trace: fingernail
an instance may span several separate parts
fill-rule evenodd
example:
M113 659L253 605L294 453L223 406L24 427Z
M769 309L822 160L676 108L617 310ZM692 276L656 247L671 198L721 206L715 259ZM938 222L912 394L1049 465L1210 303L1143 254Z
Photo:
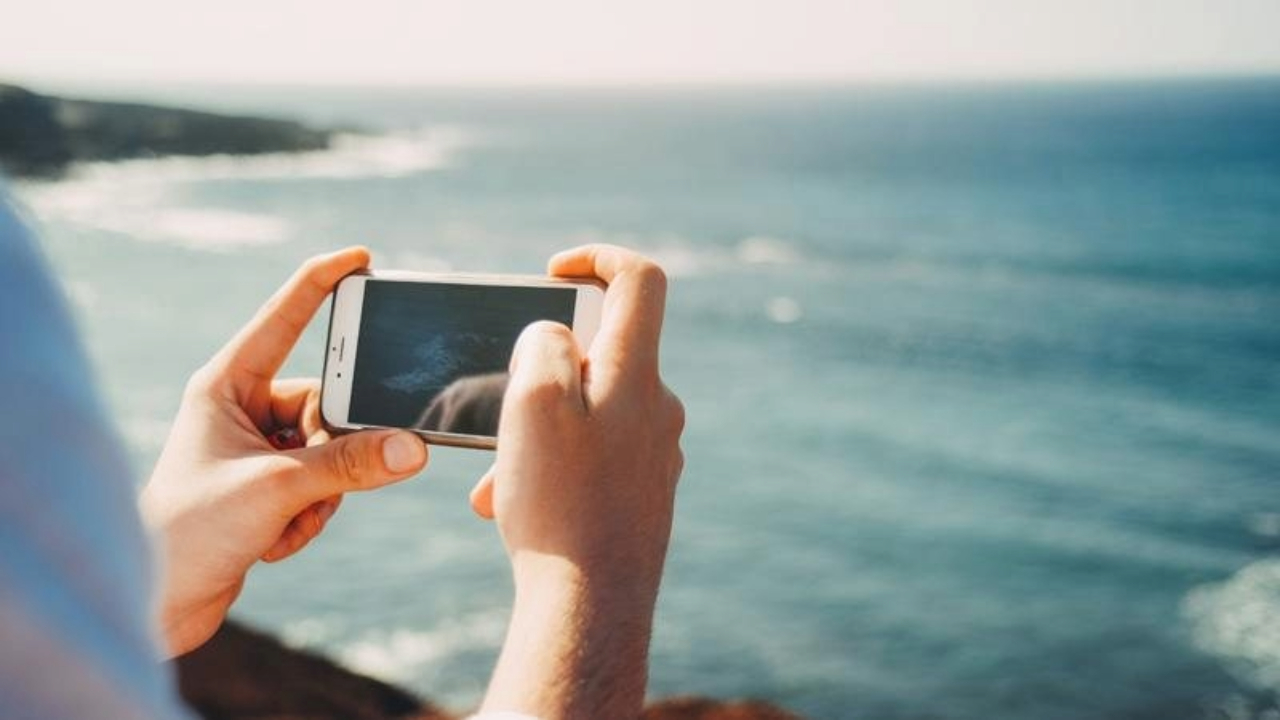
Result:
M425 458L425 448L422 441L416 437L407 433L395 433L385 439L382 446L385 466L390 472L397 473L406 472L414 469L421 465Z

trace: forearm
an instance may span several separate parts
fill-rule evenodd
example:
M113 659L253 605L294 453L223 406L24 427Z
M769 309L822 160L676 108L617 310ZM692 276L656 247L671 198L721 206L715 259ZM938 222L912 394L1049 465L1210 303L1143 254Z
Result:
M546 558L517 573L516 598L507 637L484 704L484 711L514 710L549 720L580 718L636 718L642 709L647 677L647 656L656 592L645 583L605 582L558 558Z

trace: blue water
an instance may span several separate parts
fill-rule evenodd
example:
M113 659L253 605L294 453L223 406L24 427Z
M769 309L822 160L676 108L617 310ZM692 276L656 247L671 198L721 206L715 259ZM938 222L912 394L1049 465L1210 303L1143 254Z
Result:
M1266 79L1105 84L536 91L137 88L131 96L233 110L275 112L391 133L393 149L358 146L347 165L272 168L207 161L88 168L78 179L19 188L41 220L141 469L155 457L187 373L205 359L304 256L345 242L369 243L383 267L538 272L553 250L591 239L631 244L664 261L673 276L663 353L664 375L688 406L685 474L653 648L651 693L765 697L816 718L1142 718L1265 717L1280 689L1280 80ZM323 538L303 557L255 570L237 611L243 617L461 709L477 701L503 633L511 590L495 530L469 514L465 493L489 462L482 452L437 449L426 474L393 490L349 499ZM324 342L317 322L295 355L293 371L316 374Z

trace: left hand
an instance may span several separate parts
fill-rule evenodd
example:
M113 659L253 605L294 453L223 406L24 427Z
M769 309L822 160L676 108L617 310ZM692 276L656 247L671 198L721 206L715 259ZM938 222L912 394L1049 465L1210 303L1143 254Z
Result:
M249 568L259 559L272 562L291 556L319 534L347 491L371 489L410 477L426 466L427 450L420 438L403 431L364 431L331 439L321 425L318 380L275 380L275 376L313 315L342 277L369 264L369 251L356 247L308 260L260 310L254 319L190 379L167 443L140 500L143 518L162 546L161 621L170 653L177 655L198 647L217 630L242 587ZM267 438L280 429L297 429L305 447L278 451Z

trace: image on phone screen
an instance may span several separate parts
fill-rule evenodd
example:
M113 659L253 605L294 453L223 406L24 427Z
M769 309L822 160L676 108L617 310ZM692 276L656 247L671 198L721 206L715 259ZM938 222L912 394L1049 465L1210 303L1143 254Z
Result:
M349 419L352 423L467 435L496 436L510 356L519 334L531 323L544 319L572 325L576 294L573 287L499 287L468 284L400 282L370 279L366 284L360 322L358 352L353 369Z

